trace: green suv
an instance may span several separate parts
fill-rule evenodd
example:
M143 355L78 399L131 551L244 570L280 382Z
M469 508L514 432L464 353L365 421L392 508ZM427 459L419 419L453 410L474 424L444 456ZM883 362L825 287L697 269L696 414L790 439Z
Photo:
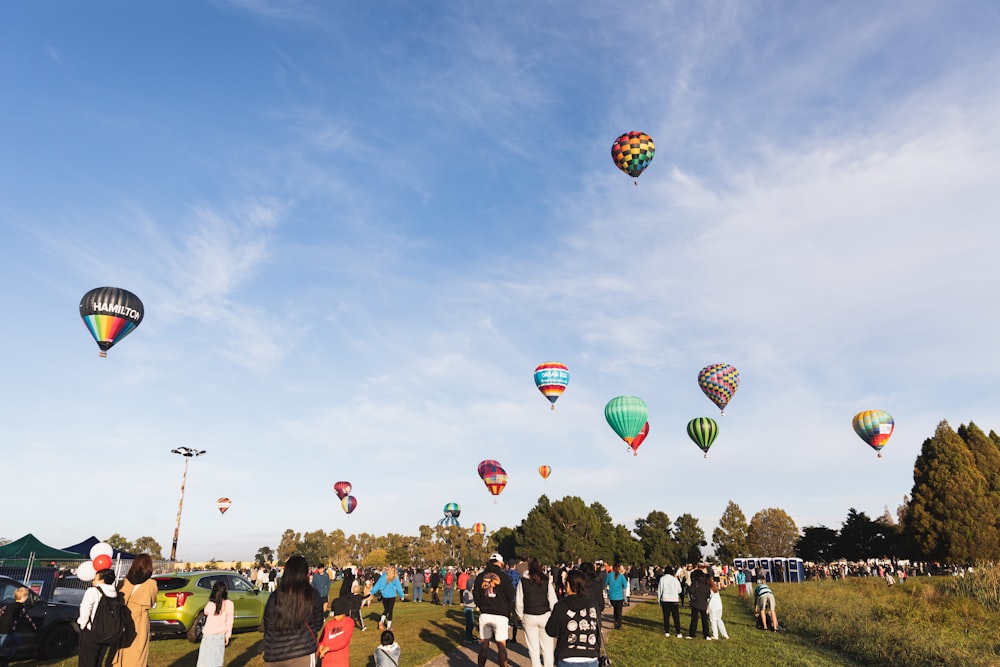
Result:
M262 622L263 612L269 593L265 591L257 591L248 579L233 571L213 570L209 571L178 572L171 574L153 576L158 588L156 604L149 612L151 632L155 634L167 634L186 633L209 601L211 590L216 582L221 580L226 583L228 599L234 603L234 631L250 629L255 631Z

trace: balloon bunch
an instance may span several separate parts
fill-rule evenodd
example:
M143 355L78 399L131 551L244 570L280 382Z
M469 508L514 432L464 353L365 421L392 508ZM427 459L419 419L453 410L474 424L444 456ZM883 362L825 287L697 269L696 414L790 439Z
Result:
M104 542L99 542L92 547L89 553L91 560L80 564L77 569L77 576L80 581L89 582L93 580L99 572L111 569L113 563L112 559L113 549L110 545Z

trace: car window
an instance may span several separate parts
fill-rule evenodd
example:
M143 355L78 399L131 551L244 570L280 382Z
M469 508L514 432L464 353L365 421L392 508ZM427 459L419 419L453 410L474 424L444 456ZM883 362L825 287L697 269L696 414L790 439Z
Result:
M201 577L197 583L197 587L211 590L217 581L221 581L229 587L228 576L224 574L214 574L202 577Z
M157 587L159 591L164 591L177 590L182 588L188 584L188 579L177 577L167 577L165 578L156 578Z
M19 586L6 581L0 583L0 599L4 602L12 602L14 599L14 593Z
M231 576L231 590L237 592L248 593L252 593L254 590L247 580L239 576Z

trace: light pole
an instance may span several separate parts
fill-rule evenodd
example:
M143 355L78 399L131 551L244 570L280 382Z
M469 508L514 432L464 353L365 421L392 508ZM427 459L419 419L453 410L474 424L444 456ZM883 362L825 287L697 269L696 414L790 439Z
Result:
M206 450L198 450L187 447L181 447L171 450L171 453L179 454L184 457L184 465L180 495L180 499L177 512L176 521L170 557L170 561L176 561L176 553L179 531L185 488L188 460L193 457L197 457L206 453Z

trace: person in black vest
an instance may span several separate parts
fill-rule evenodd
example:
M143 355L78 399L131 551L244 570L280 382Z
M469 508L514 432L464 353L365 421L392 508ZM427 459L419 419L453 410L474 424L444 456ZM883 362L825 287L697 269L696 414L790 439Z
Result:
M557 600L551 577L544 572L537 558L532 557L528 559L528 569L525 575L520 578L516 589L515 612L524 630L525 639L532 667L554 667L554 640L545 632L545 626L550 616L551 611Z

